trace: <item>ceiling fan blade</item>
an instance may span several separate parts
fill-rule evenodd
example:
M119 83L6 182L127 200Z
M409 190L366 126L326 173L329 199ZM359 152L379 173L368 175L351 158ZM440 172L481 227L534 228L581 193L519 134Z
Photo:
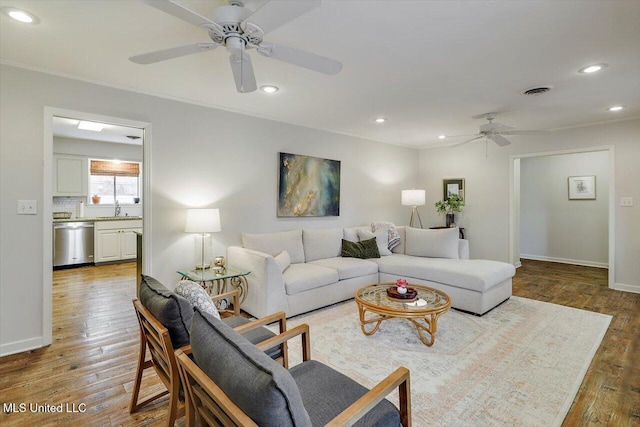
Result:
M462 145L476 140L481 139L485 137L485 135L478 135L473 138L450 146L450 148L456 147Z
M141 0L145 3L155 8L163 11L171 15L183 20L196 26L201 26L205 24L211 24L216 25L214 22L205 17L200 15L193 11L171 0Z
M336 75L342 68L342 63L338 61L297 49L272 43L261 43L257 50L261 55L286 62L292 64L329 75Z
M490 134L486 136L497 144L497 145L502 146L510 145L512 143L511 142L502 136L497 134Z
M543 130L515 130L511 131L508 131L500 132L500 134L505 135L536 135L549 134L550 132L551 131Z
M474 134L469 134L451 135L446 135L446 137L447 139L452 138L469 137L472 136L477 136L478 134L476 133Z
M229 58L232 71L236 85L237 91L240 93L246 93L256 91L257 86L253 69L250 57L246 54L234 53Z
M321 0L288 1L280 0L273 0L266 2L245 20L250 22L260 27L265 34L270 32L290 21L320 6Z
M135 63L145 65L179 57L214 49L218 46L216 43L205 42L203 43L198 43L175 47L156 51L144 54L134 56L129 58L129 60Z

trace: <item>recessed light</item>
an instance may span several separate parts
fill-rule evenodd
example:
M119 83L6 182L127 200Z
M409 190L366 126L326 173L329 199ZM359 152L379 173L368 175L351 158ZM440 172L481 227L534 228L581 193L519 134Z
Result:
M383 117L378 117L380 118L376 118L375 121L377 123L383 123L387 121L387 119Z
M579 73L584 73L588 74L597 72L601 70L606 67L606 64L592 64L594 65L587 66L579 70Z
M98 132L101 132L104 127L104 124L95 122L85 121L80 121L79 126L78 124L78 129L82 130L86 130Z
M446 135L440 135L439 134L438 139L445 139L446 137Z
M266 86L261 86L261 91L262 91L269 94L275 93L279 91L279 89L277 86L269 85L264 85Z
M37 16L27 11L19 9L12 7L2 7L1 9L2 13L11 18L15 20L23 23L34 24L39 24L40 20Z
M606 110L613 112L615 112L623 110L626 107L619 105L614 106L610 107Z

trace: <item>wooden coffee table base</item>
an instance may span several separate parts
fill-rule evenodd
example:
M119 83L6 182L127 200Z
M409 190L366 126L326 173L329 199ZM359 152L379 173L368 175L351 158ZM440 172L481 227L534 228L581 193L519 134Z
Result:
M395 318L407 319L414 325L421 341L427 346L432 346L435 342L435 335L437 331L437 324L439 317L450 309L451 302L449 296L445 293L429 287L417 285L412 285L424 298L429 298L431 302L427 306L415 307L406 307L404 301L389 298L386 294L386 289L392 284L373 284L360 289L356 292L355 299L358 308L360 325L363 333L368 336L372 335L377 332L384 320Z
M361 329L364 334L368 336L372 335L377 332L383 320L398 318L405 318L414 324L420 340L427 346L432 346L435 342L435 335L437 331L437 323L438 319L442 313L436 313L419 317L403 317L396 315L382 315L370 310L360 304L358 304L360 323ZM367 311L370 311L377 314L372 318L366 319L366 315ZM375 322L375 326L371 330L367 331L365 326L371 324ZM423 324L418 320L424 320L425 324Z

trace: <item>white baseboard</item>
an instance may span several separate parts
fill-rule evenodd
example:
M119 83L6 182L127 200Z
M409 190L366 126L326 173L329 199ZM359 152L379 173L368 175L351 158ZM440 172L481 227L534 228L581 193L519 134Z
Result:
M590 267L603 268L608 269L608 263L603 263L599 262L578 260L559 258L543 256L535 255L524 254L520 254L520 259L528 259L533 260L553 262L567 264L577 265Z
M616 283L611 287L611 289L628 292L640 294L640 285L632 285Z
M43 347L43 337L37 337L31 339L9 343L0 345L0 357L6 356Z
M516 269L522 267L522 264L520 259L518 259L515 264L515 267Z

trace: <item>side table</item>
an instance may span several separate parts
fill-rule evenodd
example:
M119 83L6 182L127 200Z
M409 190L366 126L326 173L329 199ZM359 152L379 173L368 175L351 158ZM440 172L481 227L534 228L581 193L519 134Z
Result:
M182 279L187 279L199 283L211 295L217 295L227 291L228 285L239 290L239 300L241 305L246 298L248 290L248 286L246 278L250 273L250 271L240 271L227 268L225 273L217 273L211 269L199 270L178 270L177 273L182 276Z

